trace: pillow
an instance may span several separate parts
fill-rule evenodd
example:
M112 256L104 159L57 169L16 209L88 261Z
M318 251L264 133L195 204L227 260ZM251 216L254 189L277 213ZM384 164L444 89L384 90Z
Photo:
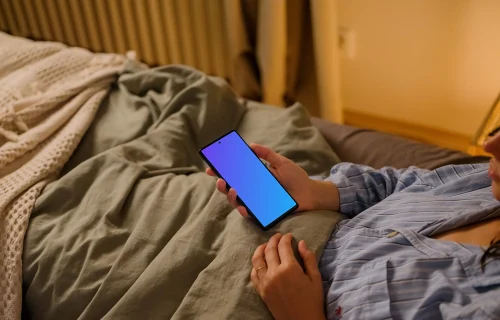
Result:
M391 166L397 168L405 168L413 165L425 169L432 169L449 164L459 164L488 162L490 158L482 156L471 156L465 153L419 142L395 136L390 134L343 125L330 123L328 121L312 117L311 122L319 129L330 145L336 152L342 161L363 164L376 168L380 168L386 166Z

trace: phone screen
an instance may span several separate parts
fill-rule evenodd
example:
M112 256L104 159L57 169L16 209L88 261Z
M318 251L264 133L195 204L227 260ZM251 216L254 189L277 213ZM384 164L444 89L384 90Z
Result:
M200 153L217 175L226 181L229 186L235 189L239 197L240 201L247 209L247 211L257 219L262 228L266 229L285 215L294 211L297 207L297 203L280 184L264 164L254 153L236 131L232 131L200 150Z

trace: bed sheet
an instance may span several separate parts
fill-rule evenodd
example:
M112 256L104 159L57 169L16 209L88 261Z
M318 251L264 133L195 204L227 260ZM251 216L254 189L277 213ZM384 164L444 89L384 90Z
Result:
M223 80L209 77L188 67L170 66L151 69L132 68L120 77L111 93L99 110L97 117L58 179L47 186L36 202L25 241L23 260L24 316L40 319L272 319L270 314L250 283L251 256L256 247L276 232L291 232L297 240L304 239L319 257L332 230L341 217L338 213L323 211L294 214L267 232L263 232L252 222L243 218L226 203L226 198L215 190L215 180L204 173L206 166L198 154L198 148L229 130L236 129L247 141L261 143L294 160L312 175L322 174L339 160L315 127L311 126L307 113L300 105L282 109L239 100Z

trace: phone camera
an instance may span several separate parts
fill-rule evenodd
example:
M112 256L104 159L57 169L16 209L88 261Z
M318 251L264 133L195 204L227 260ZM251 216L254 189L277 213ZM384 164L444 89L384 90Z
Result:
M220 140L218 143L221 144Z

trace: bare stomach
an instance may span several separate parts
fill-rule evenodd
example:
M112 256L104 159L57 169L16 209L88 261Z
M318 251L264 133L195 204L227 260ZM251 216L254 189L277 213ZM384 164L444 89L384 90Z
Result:
M439 240L450 241L461 243L477 245L484 246L489 246L490 242L495 238L498 238L500 235L500 218L496 218L485 221L473 224L468 226L462 227L436 235L432 238Z

